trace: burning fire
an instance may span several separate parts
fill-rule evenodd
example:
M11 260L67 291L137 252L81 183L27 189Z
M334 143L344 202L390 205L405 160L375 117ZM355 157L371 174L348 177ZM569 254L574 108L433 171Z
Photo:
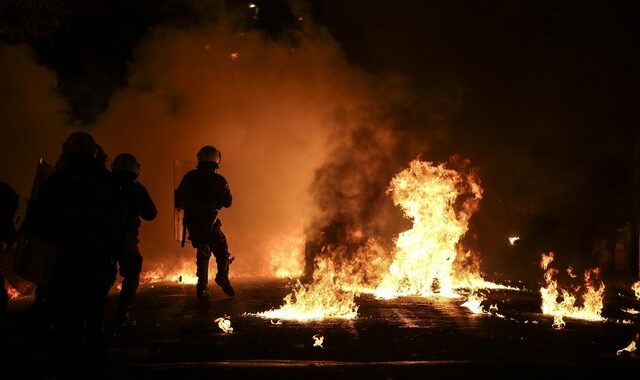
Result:
M6 287L7 293L10 300L16 299L22 297L23 297L23 295L11 286L7 286L9 287Z
M627 347L621 349L616 351L616 355L620 355L625 351L630 353L635 351L637 348L637 342L640 337L640 334L636 334L635 338L631 341Z
M519 239L520 241L520 237L518 236L514 236L512 237L508 237L509 244L513 246Z
M482 314L484 311L481 304L485 299L484 297L478 294L473 293L468 296L468 297L466 301L460 306L465 307L468 309L474 314Z
M554 253L542 254L541 263L542 269L546 270L544 277L546 286L540 288L542 300L542 314L554 316L554 327L559 326L564 327L563 317L593 321L602 321L606 319L602 317L603 300L605 287L603 282L598 279L599 273L599 268L586 270L584 275L585 281L584 292L580 298L578 295L580 287L575 288L573 293L559 287L556 278L559 270L552 268L547 269L549 265L554 259ZM577 302L579 298L583 301L580 306Z
M316 334L312 337L314 341L313 347L317 347L324 348L323 346L324 338L322 335Z
M276 319L306 321L331 318L344 319L352 319L356 317L358 308L354 301L356 292L339 290L343 287L331 261L327 259L322 259L317 262L317 268L313 276L313 282L309 285L304 285L297 281L293 292L284 298L284 305L277 309L257 313L258 316L269 319Z
M482 190L474 173L461 174L442 165L435 166L430 162L414 160L407 169L399 173L392 179L388 192L392 197L395 204L401 207L407 217L413 220L413 229L401 233L397 239L393 261L388 271L375 291L376 295L381 298L389 298L408 295L458 297L454 289L488 287L494 285L483 280L477 270L477 259L469 252L464 255L458 255L458 243L467 231L469 219L477 209L482 195Z
M635 293L636 298L640 300L640 281L637 281L637 282L633 284L631 288Z
M218 324L218 326L223 332L228 333L232 333L233 331L233 327L231 327L230 317L226 315L224 317L220 317L214 320L214 322Z
M189 262L182 262L181 265L175 267L170 270L163 264L152 270L145 271L141 273L140 280L141 284L152 284L162 282L172 282L186 284L197 284L198 279L195 273L195 263Z

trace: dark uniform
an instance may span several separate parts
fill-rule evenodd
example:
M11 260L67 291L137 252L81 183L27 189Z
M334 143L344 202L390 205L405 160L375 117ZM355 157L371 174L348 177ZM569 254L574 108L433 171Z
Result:
M157 214L156 207L145 187L136 180L137 174L133 172L124 170L118 170L115 161L112 172L120 192L120 199L122 203L124 220L120 228L118 242L116 248L115 257L119 266L119 273L123 277L122 288L120 292L118 308L116 314L116 325L122 324L128 317L129 309L133 302L138 288L143 258L138 247L138 236L141 218L147 221L153 220Z
M117 186L111 174L95 157L95 144L89 135L78 132L69 137L65 145L65 166L55 171L42 187L32 206L36 208L38 217L38 236L55 243L57 250L55 264L45 300L54 317L52 324L57 354L69 356L59 358L59 364L80 354L90 354L101 347L100 342L102 331L103 310L107 294L115 278L115 264L112 258L119 224L121 220ZM89 344L88 350L81 348L85 343Z
M5 183L0 181L0 244L5 248L14 243L16 235L16 232L13 220L18 207L18 196L11 186ZM1 320L7 311L8 295L5 286L5 280L0 267L0 318Z
M211 254L215 255L217 266L216 283L222 287L224 292L231 296L235 295L228 279L230 255L226 238L221 229L221 223L218 217L219 210L224 207L230 207L232 203L232 196L226 179L221 175L217 173L218 163L205 161L198 163L197 168L187 173L182 179L175 193L175 206L184 209L184 221L193 247L197 249L196 258L198 282L198 296L206 296L208 287L208 267Z

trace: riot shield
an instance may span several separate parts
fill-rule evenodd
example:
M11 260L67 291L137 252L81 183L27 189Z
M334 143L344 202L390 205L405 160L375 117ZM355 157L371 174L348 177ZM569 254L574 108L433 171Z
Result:
M180 242L182 247L184 247L186 236L186 229L183 223L184 214L184 210L179 208L174 203L174 237L176 241ZM176 190L185 174L196 167L196 162L184 160L174 160L174 191Z
M33 283L39 284L43 284L47 282L52 270L55 257L55 247L53 243L41 241L37 236L28 236L24 233L21 233L18 238L18 243L7 253L4 264L10 269L4 273L11 285L23 294L30 293L33 289ZM40 159L36 171L29 200L32 201L36 199L40 189L54 171L54 167L42 159ZM29 216L28 204L17 217L20 223Z

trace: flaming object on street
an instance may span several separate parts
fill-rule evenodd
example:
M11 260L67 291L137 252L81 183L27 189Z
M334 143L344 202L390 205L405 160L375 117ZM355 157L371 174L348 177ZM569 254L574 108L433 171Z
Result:
M214 320L214 321L223 332L228 333L232 333L233 331L233 327L231 327L231 324L230 317L226 315L224 317L220 317Z
M616 351L616 355L620 355L624 352L628 352L630 353L636 351L637 347L637 342L640 337L640 334L636 334L635 338L631 341L627 347L621 349Z
M317 347L324 348L323 346L324 338L322 335L316 334L312 337L314 341L313 347Z
M579 295L581 287L576 287L573 292L560 288L556 279L559 272L556 268L549 268L549 264L554 260L554 254L551 252L547 254L542 254L541 261L541 268L546 271L544 274L545 286L540 288L542 303L541 308L544 315L554 316L554 327L559 326L564 327L563 317L593 321L602 321L606 320L602 316L603 301L605 286L603 282L599 279L599 268L585 270L584 278L584 290L581 297Z

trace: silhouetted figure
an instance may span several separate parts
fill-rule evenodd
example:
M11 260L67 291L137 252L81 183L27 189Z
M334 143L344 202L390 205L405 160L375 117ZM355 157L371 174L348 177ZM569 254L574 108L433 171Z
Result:
M134 300L139 283L143 258L138 247L138 237L141 218L147 221L153 220L158 213L155 205L144 186L137 181L140 171L140 165L134 156L125 152L117 156L112 163L112 173L120 192L120 199L122 203L124 220L120 227L115 255L116 260L119 266L119 272L123 279L115 321L116 328L122 328L135 326L135 321L130 314L130 307Z
M13 220L18 207L18 196L12 187L4 182L0 181L0 253L4 253L4 251L14 244L16 236L16 232ZM0 321L4 320L7 311L8 301L8 295L5 286L5 280L0 267Z
M99 358L101 348L103 309L107 293L115 278L115 264L112 258L119 224L121 219L117 188L111 174L96 157L97 148L92 136L83 132L75 132L69 136L63 145L64 164L53 173L42 187L32 206L36 208L38 234L42 239L54 242L57 249L55 263L45 302L53 313L52 328L57 366L64 370L93 362Z
M221 161L221 153L215 148L211 146L203 146L197 154L198 163L197 168L187 173L182 179L175 193L175 206L184 210L184 223L188 231L192 246L197 249L196 258L198 282L197 287L197 297L204 297L208 296L208 267L211 254L215 255L217 266L217 274L215 280L227 295L234 296L235 294L228 277L230 258L227 241L225 236L221 229L221 223L218 217L219 210L224 207L230 207L232 203L232 196L226 179L216 172Z

